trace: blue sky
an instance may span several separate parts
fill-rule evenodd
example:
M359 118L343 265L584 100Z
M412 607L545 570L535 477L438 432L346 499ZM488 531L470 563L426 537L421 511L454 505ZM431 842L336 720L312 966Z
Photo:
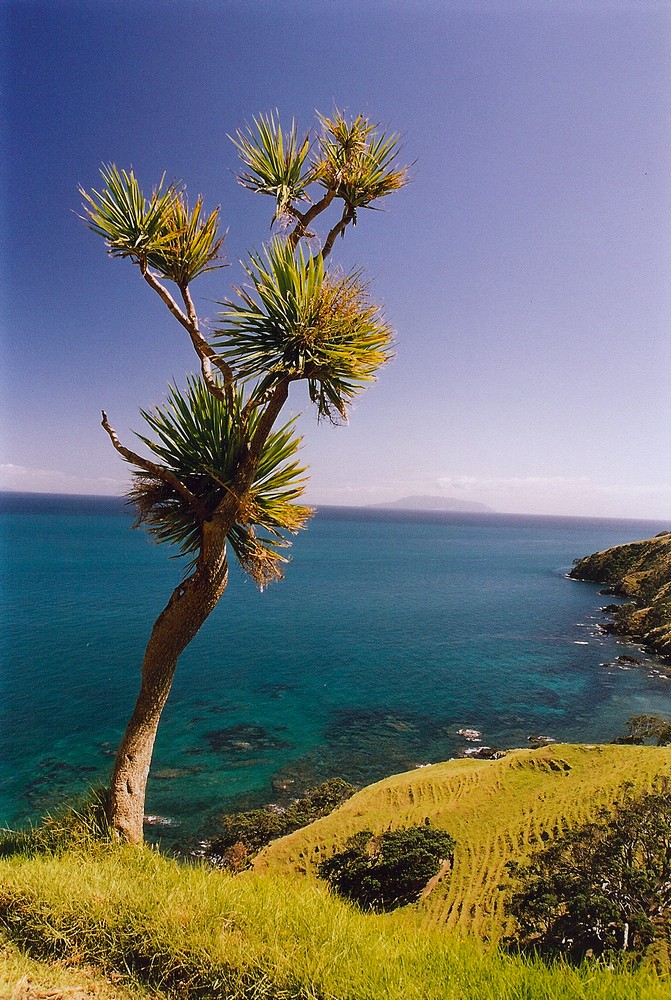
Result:
M332 255L345 266L364 265L397 335L396 359L356 404L348 427L317 426L310 412L300 419L311 476L309 498L316 503L369 503L419 492L483 501L499 511L665 518L671 513L671 354L669 330L671 311L671 3L578 2L322 0L51 2L5 2L2 13L3 314L0 488L79 493L122 493L128 474L98 423L102 407L126 442L141 425L137 410L160 401L171 378L180 381L196 364L183 333L128 264L107 259L101 242L80 223L78 186L96 187L100 162L132 166L148 189L165 172L222 209L229 267L192 286L202 313L210 318L241 274L238 260L269 237L270 203L235 184L236 153L227 137L255 114L275 108L307 129L335 105L365 115L402 134L404 162L412 163L412 184L378 213L367 213ZM299 391L290 403L296 413L304 403Z

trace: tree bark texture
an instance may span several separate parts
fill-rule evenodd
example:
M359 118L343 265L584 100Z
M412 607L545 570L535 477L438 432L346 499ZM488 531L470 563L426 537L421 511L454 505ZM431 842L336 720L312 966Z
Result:
M117 752L109 794L108 813L113 832L118 839L139 844L143 838L144 809L146 788L159 721L170 691L179 656L194 637L222 596L228 581L225 526L206 523L204 527L204 544L196 569L172 594L168 604L155 622L143 659L141 688L134 710Z

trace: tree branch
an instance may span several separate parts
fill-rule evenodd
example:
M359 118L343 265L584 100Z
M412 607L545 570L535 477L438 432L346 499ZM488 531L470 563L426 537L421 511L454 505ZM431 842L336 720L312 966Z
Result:
M199 331L198 320L188 286L179 287L187 312L183 311L168 290L146 266L141 266L141 271L145 280L158 295L173 315L189 334L192 344L201 361L201 370L208 389L213 395L228 406L232 405L232 386L233 380L230 368L216 353ZM213 362L220 371L224 379L223 389L213 376L212 369Z
M209 513L201 502L176 475L166 468L140 456L124 446L120 441L116 432L109 423L106 412L102 410L102 425L109 437L114 447L125 460L135 465L169 485L179 493L189 504L202 522L209 518Z
M335 191L331 189L327 189L326 193L318 202L314 203L310 209L303 213L291 205L290 210L291 214L298 220L296 225L289 236L288 241L291 248L295 249L300 239L307 235L307 228L316 217L328 208L335 196Z
M236 495L241 496L248 490L253 478L261 453L274 424L282 408L288 397L289 386L292 379L287 376L277 383L270 392L269 400L251 439L246 446L246 454L242 455L235 481L234 487Z
M191 334L189 317L180 309L180 307L167 289L147 267L146 265L141 265L141 272L144 279L159 296L172 314L189 333Z
M348 224L353 221L354 215L354 211L351 206L346 203L344 207L341 218L337 224L330 230L323 248L321 252L322 259L325 260L330 253L337 237L344 232Z
M232 408L233 400L233 375L230 367L214 350L200 333L197 316L188 286L186 285L180 289L185 304L190 325L188 329L194 348L201 361L201 369L204 380L211 394ZM224 379L224 386L223 393L212 373L212 364L216 367Z

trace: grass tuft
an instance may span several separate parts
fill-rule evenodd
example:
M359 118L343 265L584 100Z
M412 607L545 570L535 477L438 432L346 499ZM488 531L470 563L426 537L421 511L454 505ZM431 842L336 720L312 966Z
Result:
M56 854L77 846L84 847L111 840L111 832L106 813L107 790L101 786L89 790L85 795L54 812L46 814L39 823L24 830L0 829L0 858L17 854L28 856L44 853Z

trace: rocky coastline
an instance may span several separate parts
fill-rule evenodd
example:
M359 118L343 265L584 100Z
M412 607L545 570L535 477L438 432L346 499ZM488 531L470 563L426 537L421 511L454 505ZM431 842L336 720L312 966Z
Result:
M617 546L577 560L569 574L569 578L606 585L602 594L631 599L623 604L608 604L602 609L611 616L605 630L642 644L646 649L671 663L671 530L643 541Z

